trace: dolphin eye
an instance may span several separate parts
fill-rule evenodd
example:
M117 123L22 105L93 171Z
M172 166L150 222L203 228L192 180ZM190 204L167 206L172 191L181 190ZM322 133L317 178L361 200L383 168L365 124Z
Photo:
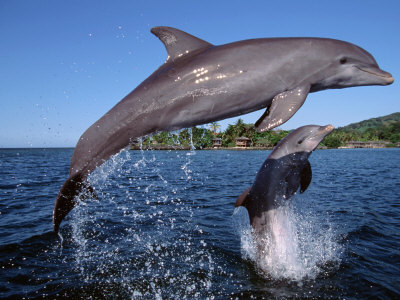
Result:
M340 59L340 63L343 64L345 64L347 62L347 58L345 57L344 57Z
M298 143L298 144L302 144L303 140L299 140Z

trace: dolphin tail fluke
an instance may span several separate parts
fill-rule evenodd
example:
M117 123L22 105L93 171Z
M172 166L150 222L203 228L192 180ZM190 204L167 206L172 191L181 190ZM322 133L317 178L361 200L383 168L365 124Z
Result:
M251 187L250 187L244 191L238 198L235 204L235 207L243 206L246 207L247 203L247 202L249 199L249 194Z
M53 228L55 233L58 233L59 228L61 223L64 218L74 207L77 203L76 197L81 195L82 190L86 192L85 198L90 197L98 198L94 190L87 182L83 177L81 173L78 173L68 178L63 185L60 190L57 197L53 212Z

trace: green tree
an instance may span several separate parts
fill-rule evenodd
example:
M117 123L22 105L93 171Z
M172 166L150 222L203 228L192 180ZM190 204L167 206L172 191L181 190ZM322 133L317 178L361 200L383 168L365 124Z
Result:
M226 146L231 147L235 145L235 136L236 138L235 131L235 126L230 124L229 124L226 130L223 132L222 137L222 142L224 146Z
M163 132L162 132L155 134L152 137L153 142L154 140L157 144L166 145L172 145L174 142L174 140L172 136L173 134L169 132L165 131Z
M213 132L205 128L202 128L192 127L192 130L193 144L196 149L200 149L209 148L212 146Z
M239 118L234 126L234 129L235 137L239 137L244 136L244 135L246 131L246 125L241 118Z
M184 129L179 131L179 141L181 145L181 146L186 147L190 146L191 142L191 135L188 129L186 128Z
M343 145L343 143L337 135L332 135L332 132L331 134L325 137L322 143L324 145L328 147L329 148L337 148Z
M209 125L209 126L212 133L214 137L216 137L221 127L218 122L214 122Z
M378 135L377 130L373 128L368 128L363 132L362 137L362 139L365 141L379 140Z

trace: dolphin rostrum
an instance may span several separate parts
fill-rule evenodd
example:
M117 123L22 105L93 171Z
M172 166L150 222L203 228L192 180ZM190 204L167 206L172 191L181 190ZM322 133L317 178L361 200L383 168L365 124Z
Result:
M271 129L287 121L303 104L308 93L326 89L368 85L387 85L393 82L392 75L381 70L372 56L364 50L352 44L337 40L317 38L280 38L247 40L216 46L177 29L166 27L155 27L150 30L164 43L169 56L164 64L83 133L78 142L74 151L69 172L69 177L61 188L56 201L53 213L54 231L58 231L61 221L76 204L76 196L88 188L87 176L110 157L129 145L131 140L157 131L174 130L204 124L266 108L267 110L256 123L257 131L263 131Z
M258 250L265 245L260 245L268 230L274 226L276 209L295 194L300 187L300 193L302 193L307 189L311 181L312 175L311 167L308 158L312 152L319 144L334 128L332 125L322 126L312 125L308 125L299 128L292 132L286 137L279 142L263 164L257 174L253 185L241 194L236 202L235 207L244 206L248 211L250 222L255 238L256 243Z

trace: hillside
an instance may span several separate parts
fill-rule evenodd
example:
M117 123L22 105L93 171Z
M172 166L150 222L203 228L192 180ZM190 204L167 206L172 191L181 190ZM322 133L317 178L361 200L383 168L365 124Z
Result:
M386 126L396 122L400 122L400 112L396 112L389 115L384 116L375 118L368 119L360 122L350 124L346 126L339 128L345 131L351 131L353 130L359 133L363 133L366 129L371 128L375 129L382 126Z
M348 141L359 141L363 142L374 141L381 141L390 142L389 146L394 146L400 143L400 113L398 112L389 115L376 118L373 118L356 123L351 124L347 126L335 129L331 134L324 139L323 143L330 148L334 148L345 145Z

